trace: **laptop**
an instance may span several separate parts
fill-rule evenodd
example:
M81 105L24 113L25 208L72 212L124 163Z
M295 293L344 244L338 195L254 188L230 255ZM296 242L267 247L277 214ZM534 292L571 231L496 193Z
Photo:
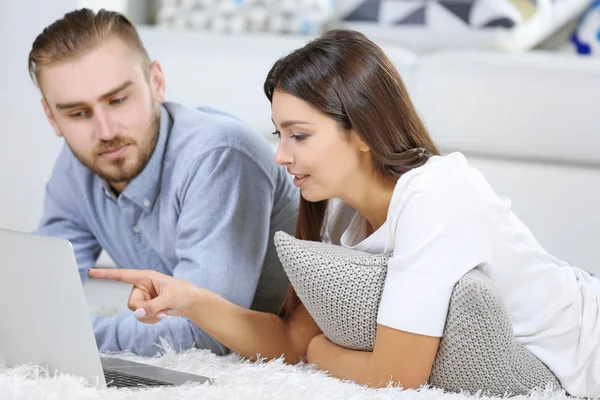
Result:
M92 385L98 387L142 387L180 385L189 382L214 383L211 378L109 357L100 357L80 277L71 243L67 240L0 229L0 313L2 320L0 324L0 359L6 366L37 365L44 368L53 376L57 371L83 377Z

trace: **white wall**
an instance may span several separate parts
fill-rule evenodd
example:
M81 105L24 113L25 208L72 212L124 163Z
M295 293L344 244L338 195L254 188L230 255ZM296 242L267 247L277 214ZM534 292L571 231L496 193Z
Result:
M0 228L29 231L34 229L41 215L44 184L48 177L55 158L62 144L62 140L55 137L44 116L40 101L40 94L29 78L27 67L27 57L33 41L43 28L78 5L76 0L19 0L17 1L3 1L0 13L0 53L1 57L0 70L0 119L2 126L0 133ZM14 210L30 210L25 214Z

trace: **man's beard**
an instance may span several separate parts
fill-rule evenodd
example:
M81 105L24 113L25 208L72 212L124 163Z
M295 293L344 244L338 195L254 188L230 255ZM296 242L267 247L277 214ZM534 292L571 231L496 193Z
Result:
M109 183L126 183L132 180L142 172L152 155L158 140L160 120L160 111L157 106L151 118L150 124L144 137L148 141L141 143L137 143L134 139L121 136L117 136L107 141L102 141L94 148L92 159L84 157L71 149L80 162L92 172ZM113 160L103 160L101 154L109 149L123 146L125 145L135 146L137 149L137 157L131 162L125 163L129 160L126 158L120 158Z

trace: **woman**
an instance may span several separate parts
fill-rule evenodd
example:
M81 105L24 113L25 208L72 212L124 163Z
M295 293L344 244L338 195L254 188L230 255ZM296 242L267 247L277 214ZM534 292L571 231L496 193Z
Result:
M292 364L304 359L337 377L375 386L385 386L390 380L408 388L416 388L427 382L443 331L450 296L456 282L468 271L478 266L495 282L511 315L517 339L551 369L571 395L600 396L600 281L546 253L511 210L509 201L497 196L479 172L471 167L460 152L441 157L413 107L398 72L379 47L357 31L331 31L275 63L265 82L265 92L272 105L272 118L281 139L275 159L288 170L303 193L296 235L305 240L322 240L372 253L393 252L379 309L376 340L373 352L352 351L328 342L293 291L289 293L280 316L246 310L187 282L150 271L114 270L91 270L91 277L120 280L135 285L128 304L142 322L154 323L170 315L186 317L226 346L247 358L283 356Z

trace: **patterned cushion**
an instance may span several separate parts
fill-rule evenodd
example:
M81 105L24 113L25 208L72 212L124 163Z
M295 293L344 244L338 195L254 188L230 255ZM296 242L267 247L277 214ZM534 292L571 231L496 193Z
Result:
M340 24L345 27L361 30L371 38L397 42L412 48L468 48L479 47L509 50L528 50L542 43L583 11L591 0L413 0L409 1L387 0L345 0L338 11L341 18Z
M266 0L237 0L233 1L215 0L189 0L183 1L159 0L156 21L157 25L201 31L206 31L229 34L239 34L245 32L257 32L307 34L313 35L321 32L334 15L333 3L329 0L296 1Z
M515 339L509 315L491 281L479 270L475 269L464 276L455 286L450 302L446 325L429 381L431 385L455 392L464 391L474 393L480 390L486 395L516 395L527 394L531 389L551 384L559 388L559 383L549 369ZM324 243L299 240L283 232L276 232L275 242L280 259L287 274L299 297L320 328L331 341L346 348L370 351L374 346L377 322L377 312L387 270L387 264L390 254L374 255Z
M581 16L578 22L578 25L571 38L570 44L575 51L579 54L586 55L600 56L600 0L595 0L585 12Z

